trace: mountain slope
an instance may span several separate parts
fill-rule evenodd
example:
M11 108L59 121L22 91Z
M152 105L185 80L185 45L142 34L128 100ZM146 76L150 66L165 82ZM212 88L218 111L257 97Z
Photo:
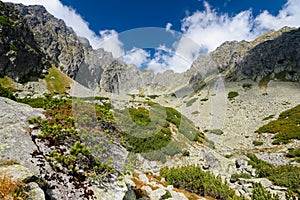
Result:
M192 67L187 73L191 74L190 84L204 79L203 75L212 73L220 73L224 75L228 81L236 81L244 79L251 79L258 82L262 81L264 79L276 79L292 81L300 81L300 28L293 28L285 27L277 31L271 31L250 42L243 41L239 42L236 41L224 43L214 51L205 56L201 56L197 58Z
M26 82L33 78L43 77L43 75L50 66L45 58L45 54L41 52L38 45L35 40L33 35L29 28L20 15L15 10L11 9L0 1L0 77L7 76L18 82Z

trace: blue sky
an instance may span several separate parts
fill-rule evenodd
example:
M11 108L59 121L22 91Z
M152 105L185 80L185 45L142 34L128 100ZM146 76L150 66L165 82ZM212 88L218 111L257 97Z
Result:
M172 29L180 31L181 25L181 20L189 14L191 14L196 11L204 9L203 1L195 0L114 0L99 0L101 1L93 0L87 0L83 1L79 0L61 0L62 3L75 9L89 24L90 28L96 32L103 29L113 29L118 32L122 32L130 29L144 27L165 27L167 23L173 23ZM287 0L227 0L223 1L219 0L208 0L207 2L220 13L227 13L230 15L234 15L244 10L252 9L255 16L263 10L267 10L272 14L276 15Z
M169 69L179 72L189 69L194 60L201 54L205 54L215 49L226 41L241 40L250 41L272 29L278 30L284 26L300 27L300 0L227 0L223 1L217 0L113 0L106 1L102 0L95 1L89 0L83 1L79 0L2 0L28 5L40 4L56 17L64 20L67 26L71 26L78 36L86 37L94 49L103 48L115 57L124 61L129 64L134 64L138 67L152 70L156 72L162 72Z

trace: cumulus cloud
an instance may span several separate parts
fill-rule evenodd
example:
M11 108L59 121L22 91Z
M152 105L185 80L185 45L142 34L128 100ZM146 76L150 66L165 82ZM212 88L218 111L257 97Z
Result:
M199 54L203 54L213 50L226 41L239 40L252 40L269 30L274 29L279 29L284 26L300 27L300 0L288 0L276 16L272 15L267 11L263 11L258 15L254 17L251 9L240 12L233 16L231 16L226 13L219 13L211 7L208 3L204 1L204 10L192 13L188 13L186 17L181 21L181 36L173 45L173 49L169 49L164 46L157 47L154 55L151 59L149 53L142 49L134 48L132 50L125 52L122 43L119 38L119 34L113 30L104 30L99 32L99 36L89 29L88 23L73 9L64 5L58 0L44 1L46 0L3 0L18 3L22 3L26 5L39 4L45 6L48 11L56 17L64 20L68 26L72 27L78 36L86 37L94 48L104 47L102 48L113 53L114 57L119 57L128 63L133 63L139 67L147 65L147 68L157 72L162 72L166 70L171 69L177 72L181 72L187 70ZM174 37L175 33L172 29L172 23L166 23L165 31L170 32Z
M95 34L95 32L90 29L88 23L73 9L69 7L64 5L58 0L18 0L2 0L5 2L21 3L25 5L43 5L46 9L46 10L57 18L64 20L67 26L71 27L75 31L78 36L84 37L88 39L92 47L96 49L99 48L103 48L107 51L112 52L113 56L118 57L123 53L123 48L122 50L123 45L120 41L118 37L118 33L113 30L108 30L100 31L100 35Z
M258 25L258 29L279 29L284 26L299 27L300 25L300 11L299 13L300 7L300 1L298 0L288 0L288 1L280 11L278 15L276 16L271 15L268 11L263 11L255 20Z
M226 41L231 41L235 40L239 41L244 40L250 41L264 33L272 29L281 29L283 26L300 27L300 0L288 0L279 12L277 16L274 16L267 11L263 11L258 16L254 17L251 9L240 12L233 16L229 16L227 13L219 14L216 10L212 9L208 3L204 1L205 11L197 11L186 17L182 21L181 32L182 30L182 36L174 45L175 50L173 54L166 57L159 54L160 58L165 58L164 62L154 62L156 67L148 67L154 69L172 69L177 72L182 72L190 68L192 62L201 54L209 52L215 49ZM168 23L165 30L170 31L171 26Z
M167 23L166 26L166 28L165 28L167 32L171 33L172 34L176 33L172 30L171 31L171 27L174 26L170 23Z
M127 52L121 58L123 61L129 64L133 64L140 68L147 64L149 61L150 53L142 49L134 47L134 48Z

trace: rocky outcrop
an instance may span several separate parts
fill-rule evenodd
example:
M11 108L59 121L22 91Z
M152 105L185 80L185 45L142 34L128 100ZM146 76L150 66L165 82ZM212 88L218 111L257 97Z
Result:
M32 33L22 17L14 9L10 9L7 5L0 2L0 76L8 76L17 82L26 82L32 79L36 79L43 76L46 72L46 71L50 66L46 59L44 54L40 51L39 46L36 42Z
M42 132L33 125L29 125L26 120L36 117L44 117L42 113L43 109L34 109L27 105L18 103L6 98L0 97L0 179L3 174L12 179L26 183L28 189L27 193L34 199L43 199L43 198L64 200L65 199L89 199L89 198L105 200L114 199L122 200L127 190L126 184L119 172L113 173L101 182L89 179L83 180L79 179L86 172L78 170L76 177L69 171L66 172L60 163L55 169L49 161L49 156L53 150L65 150L69 148L67 143L58 147L51 146L45 141L36 137ZM117 164L122 165L122 158L118 158L117 155L124 152L123 148L116 152L116 147L110 147L113 152L111 155L116 155L116 160L114 164L115 169L122 169L123 165L119 167ZM86 163L82 163L84 166Z
M264 79L272 80L277 79L287 81L300 81L300 28L293 28L285 27L277 31L271 31L250 42L243 41L239 42L235 41L224 43L214 51L205 56L201 56L194 62L192 67L187 73L192 74L189 82L194 83L203 80L203 75L211 75L212 70L217 74L221 73L230 81L236 81L248 78L257 81Z

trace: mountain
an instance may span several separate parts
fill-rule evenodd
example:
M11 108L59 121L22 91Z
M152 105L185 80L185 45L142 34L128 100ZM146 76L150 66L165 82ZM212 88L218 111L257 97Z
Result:
M85 38L78 37L75 32L62 21L49 14L44 7L0 2L0 199L85 199L117 200L168 199L180 200L195 199L264 199L277 200L273 193L278 195L280 199L296 199L300 194L299 114L300 84L299 55L300 29L287 27L275 31L271 31L252 41L238 41L225 42L215 50L205 55L200 55L186 72L178 73L171 71L156 74L149 70L142 70L113 57L112 54L101 49L93 49ZM74 95L73 90L77 90L78 95Z
M293 81L299 81L300 75L299 56L300 32L300 28L294 28L284 27L277 31L271 31L250 42L244 41L239 42L235 41L231 42L226 42L209 54L203 57L199 57L193 64L191 71L201 71L204 67L215 70L215 73L221 73L230 81L236 81L244 79L251 79L258 82L264 79L275 79ZM193 78L191 82L200 81L201 79ZM193 75L195 77L199 76L199 72Z
M17 30L23 29L28 31L17 31L11 34L6 33L7 27L3 29L5 34L11 35L15 38L25 38L31 41L24 41L36 46L30 48L37 50L43 60L48 61L70 77L85 86L94 90L105 92L129 94L148 91L148 90L159 93L171 92L184 86L202 81L210 75L222 74L227 80L231 81L245 79L249 78L258 82L265 78L273 79L275 78L284 80L299 81L299 29L285 27L278 31L271 31L251 42L241 41L226 42L219 47L214 51L206 55L198 57L187 72L179 74L171 71L155 74L151 71L141 70L132 65L128 65L120 60L113 58L111 53L106 52L102 49L95 50L91 47L86 39L78 37L72 29L66 26L62 20L57 19L47 12L43 6L24 6L20 4L6 4L18 13L24 23ZM25 36L16 35L16 33L28 33L29 37ZM30 66L39 66L39 63L30 64ZM38 62L33 59L29 60L33 62ZM8 38L7 41L13 41ZM8 51L8 45L5 50Z
M30 30L28 25L16 10L11 10L0 1L0 33L1 31L0 40L0 76L8 76L14 80L18 82L25 82L29 81L33 77L42 77L46 72L50 65L49 64L44 53L41 51L39 46L35 40L33 34Z

